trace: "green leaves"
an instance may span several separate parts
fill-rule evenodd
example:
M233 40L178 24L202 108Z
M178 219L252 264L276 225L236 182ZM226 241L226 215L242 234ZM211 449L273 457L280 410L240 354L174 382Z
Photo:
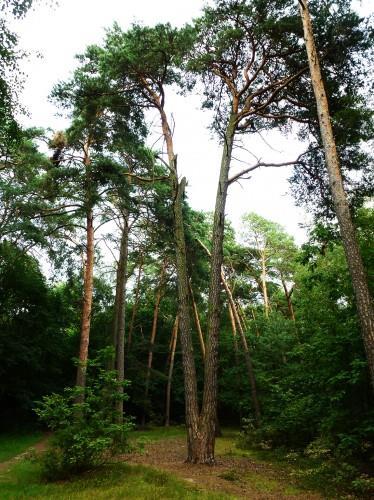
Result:
M134 24L130 30L123 32L116 23L107 33L101 60L101 70L114 80L119 91L130 91L142 105L153 107L163 106L165 96L163 87L167 85L181 84L181 74L179 68L182 59L192 42L193 30L188 26L182 29L173 28L170 24L159 24L152 28Z
M44 477L49 480L63 479L73 474L87 470L106 462L111 454L125 450L127 446L127 434L132 429L131 418L126 417L123 424L117 424L117 414L114 408L115 403L120 398L125 401L128 399L127 395L118 393L117 372L105 370L103 360L108 357L108 349L100 352L98 358L91 361L88 367L88 378L85 390L85 403L76 404L76 399L80 392L81 388L66 388L63 394L54 394L44 397L37 407L36 412L39 417L54 433L51 447L44 456L42 460ZM128 385L127 380L124 385Z

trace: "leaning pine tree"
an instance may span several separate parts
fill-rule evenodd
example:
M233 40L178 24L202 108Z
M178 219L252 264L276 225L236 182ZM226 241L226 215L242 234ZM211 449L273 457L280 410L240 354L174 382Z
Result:
M115 81L118 94L130 93L137 97L139 107L157 110L160 120L162 134L166 148L166 158L159 157L167 168L169 175L168 181L172 203L170 207L173 212L175 252L175 257L178 286L179 318L180 339L182 350L182 358L184 377L186 422L188 443L188 461L199 462L201 456L197 383L192 341L189 296L189 288L186 257L186 248L183 219L183 204L186 182L186 178L179 179L172 129L165 108L166 86L180 83L180 73L177 68L182 56L186 51L191 41L191 32L189 28L178 30L167 24L151 28L134 25L128 32L124 32L116 25L108 34L101 57L101 71Z
M366 352L372 385L374 390L374 315L373 304L368 285L367 279L362 260L346 194L345 192L338 154L332 127L327 96L322 76L319 59L314 39L312 24L307 0L298 0L304 32L305 44L307 52L312 83L316 101L320 131L324 149L330 188L339 225L342 240L354 290L356 298L358 312L361 324L363 340Z

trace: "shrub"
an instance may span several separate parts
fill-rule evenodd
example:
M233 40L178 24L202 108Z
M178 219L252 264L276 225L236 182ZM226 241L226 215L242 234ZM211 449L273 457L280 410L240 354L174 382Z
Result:
M81 393L81 388L66 388L62 394L54 394L44 397L42 402L39 402L36 411L39 417L53 432L50 449L43 455L42 462L43 477L48 480L62 479L74 474L79 473L105 463L113 455L128 448L127 435L133 426L130 417L125 417L120 424L118 413L115 409L115 403L120 399L127 400L127 395L120 393L115 371L108 371L103 368L103 355L98 359L90 362L87 371L87 383L85 391L85 398L83 403L77 403L77 399Z

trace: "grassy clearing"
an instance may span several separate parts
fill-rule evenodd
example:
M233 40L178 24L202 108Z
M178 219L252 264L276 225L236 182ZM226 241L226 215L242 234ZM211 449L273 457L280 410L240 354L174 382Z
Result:
M150 427L145 429L135 430L131 432L129 436L129 440L130 450L143 452L146 445L162 440L172 439L178 437L185 438L186 436L186 431L184 426L175 426L171 427Z
M23 452L28 448L36 444L42 437L42 432L32 432L34 433L16 434L0 434L0 463L6 461Z
M62 481L55 483L43 483L40 479L40 469L38 464L25 460L13 466L11 471L6 474L0 474L0 499L6 500L34 498L67 500L72 499L144 499L148 500L175 499L230 500L231 496L205 492L176 479L169 474L148 467L129 465L121 463L108 465L97 470L72 479L68 481Z
M131 442L139 442L149 443L171 438L182 437L186 437L186 432L185 427L181 425L182 426L164 427L150 427L145 429L135 430L131 432L129 437Z

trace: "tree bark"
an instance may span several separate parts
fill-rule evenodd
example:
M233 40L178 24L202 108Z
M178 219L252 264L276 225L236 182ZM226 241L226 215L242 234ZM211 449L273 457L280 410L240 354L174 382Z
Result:
M197 306L195 302L191 283L191 279L189 282L191 298L192 302L195 320L196 328L198 332L199 340L202 354L202 358L205 363L205 344L204 337L202 332ZM222 433L218 417L218 411L216 411L215 433L215 437L221 437Z
M166 267L167 263L166 258L162 264L161 269L158 288L156 293L153 318L149 347L146 378L145 385L145 400L149 399L148 398L151 372L153 360L153 352L157 329L160 302L161 302L164 284L164 280ZM144 411L142 419L142 425L145 426L146 415Z
M259 427L261 422L261 415L260 406L257 393L257 388L253 365L250 352L247 341L240 319L235 303L233 299L231 291L228 285L224 275L223 271L221 271L221 278L236 322L239 331L240 337L242 343L247 370L250 383L252 401L254 409L256 426Z
M194 299L193 289L192 288L191 281L189 281L189 287L192 303L194 313L195 323L198 334L201 350L203 361L205 358L205 343L204 338L201 327L198 311L196 303Z
M86 202L87 209L86 214L86 259L84 271L83 302L82 310L79 361L77 369L76 386L82 389L81 393L77 398L77 403L83 403L85 398L84 391L86 384L86 375L88 356L89 339L90 333L91 316L93 293L94 246L94 238L93 213L90 188L91 186L91 181L89 169L91 163L89 151L90 143L89 138L84 145L84 157L83 162L85 167L87 183Z
M187 439L187 462L198 462L200 444L199 419L199 413L196 372L191 331L188 280L185 238L183 220L183 201L186 183L186 178L178 182L177 159L174 153L172 135L163 107L158 104L161 120L162 128L167 150L173 199L174 225L174 234L176 250L176 266L178 290L180 339L182 351L182 361L184 376L185 404Z
M165 420L165 426L168 427L170 426L170 412L171 390L172 378L174 366L175 353L176 349L178 332L179 324L179 319L177 314L174 324L172 334L170 353L170 361L169 365L166 392L166 397Z
M201 417L202 431L206 435L205 449L199 461L206 463L214 463L215 433L217 406L217 382L219 333L221 314L221 271L223 260L223 247L225 216L225 210L228 186L228 177L231 161L237 116L233 111L228 122L225 135L218 187L217 191L213 225L211 260L209 295L208 330L206 342L206 352L204 370L204 380L203 401Z
M232 330L234 346L235 363L238 367L239 363L238 352L237 333L236 324L232 308L232 306L229 302L228 307L229 314Z
M116 368L117 345L118 331L118 315L119 317L118 311L119 287L118 272L118 268L119 262L117 262L116 283L116 288L114 304L113 318L112 331L112 335L111 344L113 348L113 357L110 358L108 365L108 370L115 370Z
M228 308L229 314L232 330L234 345L234 351L235 363L236 367L240 368L239 355L239 351L237 337L237 329L233 311L232 306L230 302L228 302ZM240 398L241 400L242 390L242 380L241 373L239 370L238 375L238 382ZM239 408L239 422L241 422L242 418L242 410L240 406Z
M121 384L118 388L119 395L123 396L124 390L123 384L124 380L124 364L125 342L125 321L126 299L127 266L128 260L128 239L129 235L128 216L128 212L125 211L123 219L123 225L120 246L119 260L117 270L116 304L116 310L117 318L115 322L116 330L115 338L116 350L116 359L117 381ZM123 423L123 401L122 399L116 402L116 408L118 415L118 422Z
M265 315L268 319L269 313L269 302L267 290L266 277L266 261L265 252L261 250L261 284L263 293L264 303Z
M259 402L257 394L257 390L255 376L251 357L250 352L243 328L241 320L234 300L231 291L224 274L222 266L221 268L221 279L227 295L228 300L233 312L236 324L237 324L240 335L241 340L243 347L246 365L251 388L251 392L252 400L254 408L256 425L260 427L261 419L261 415ZM202 246L209 256L211 256L211 253L204 243L198 240L199 244Z
M366 275L359 248L355 229L351 217L348 201L344 188L339 159L334 138L331 122L327 97L323 81L317 52L314 40L313 30L307 0L299 0L300 11L303 25L305 42L309 64L312 83L316 101L321 136L324 148L330 188L339 225L342 240L355 294L359 318L361 325L362 335L367 357L372 387L374 391L374 313L373 304L369 289Z
M236 302L236 304L238 312L239 318L240 318L243 329L248 329L248 327L244 312L239 302ZM233 291L232 289L232 293L233 295Z
M292 320L295 321L295 318L293 306L291 298L292 289L291 292L287 289L287 287L286 283L282 277L281 280L285 295L286 298L289 315Z
M130 349L132 341L133 332L135 323L136 315L139 307L140 287L141 275L144 261L143 260L143 253L140 254L138 272L136 286L134 299L134 303L132 311L131 319L129 327L127 342L128 349Z

